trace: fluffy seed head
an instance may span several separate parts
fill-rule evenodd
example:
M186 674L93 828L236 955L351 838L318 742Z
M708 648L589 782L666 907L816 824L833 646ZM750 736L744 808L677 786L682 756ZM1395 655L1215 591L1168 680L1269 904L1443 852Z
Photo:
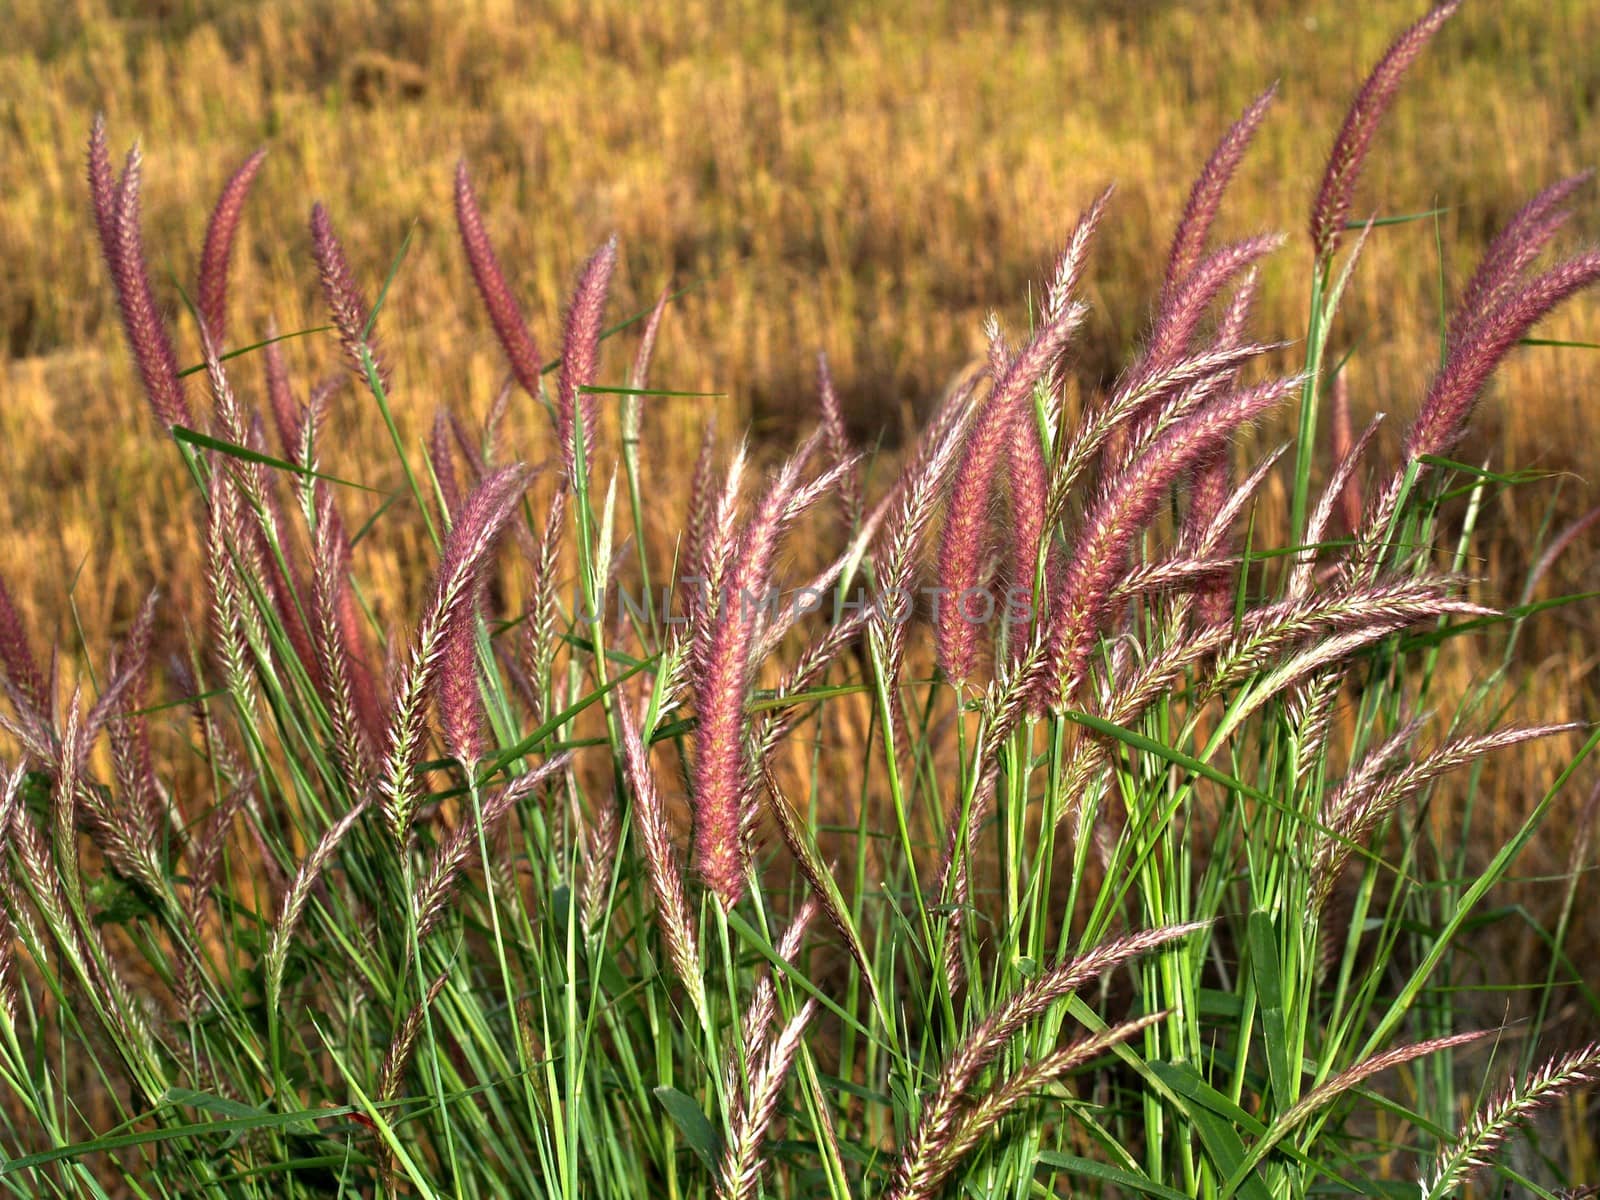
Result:
M196 307L209 336L218 347L225 344L228 275L231 254L243 208L251 186L266 156L265 148L256 151L237 169L224 186L209 221L201 254Z
M670 962L679 978L696 998L703 987L698 945L677 853L673 846L667 817L637 724L624 702L617 709L623 744L625 774L631 796L631 813L638 832Z
M44 677L40 672L29 645L25 629L4 581L0 579L0 672L35 711L42 714L48 710L48 700Z
M313 251L318 268L325 303L358 379L366 383L363 352L371 356L376 368L380 383L387 391L390 377L375 336L367 331L370 311L356 281L343 247L334 230L327 210L320 202L313 206L310 221Z
M576 476L574 421L581 427L582 452L587 463L592 455L597 402L594 395L580 390L595 382L605 305L617 257L617 240L613 235L588 262L581 273L566 317L556 403L557 429L570 475Z
M1192 188L1176 231L1167 266L1163 294L1168 297L1193 270L1204 248L1224 194L1254 135L1277 93L1278 85L1274 84L1252 102L1224 135L1205 165Z
M1065 703L1083 680L1099 625L1106 612L1117 577L1126 567L1128 546L1149 521L1169 486L1197 461L1223 444L1244 424L1265 413L1300 384L1296 376L1233 393L1216 402L1159 438L1139 460L1112 481L1089 515L1063 582L1060 603L1052 614L1046 702L1053 707Z
M764 614L774 555L800 484L800 476L819 439L815 435L788 461L758 505L742 533L730 567L717 586L718 605L703 661L697 665L696 700L699 723L696 741L694 832L696 869L725 906L731 908L744 891L747 850L743 833L746 825L745 800L749 793L745 704L752 674L751 649Z
M1469 335L1452 350L1434 380L1404 444L1408 463L1424 455L1439 455L1451 448L1460 437L1472 408L1494 370L1530 328L1561 302L1600 280L1600 250L1592 250L1562 262L1509 296L1474 326Z
M1382 57L1354 99L1331 150L1320 189L1312 207L1310 231L1315 257L1325 263L1336 251L1343 226L1348 218L1360 174L1377 128L1395 98L1403 76L1441 26L1458 8L1461 0L1445 0L1400 35Z
M1477 320L1494 310L1515 287L1523 272L1538 256L1571 215L1559 207L1593 177L1593 172L1584 172L1553 184L1536 195L1507 223L1490 244L1472 278L1464 289L1448 330L1447 345L1453 346L1463 340Z
M441 672L447 668L444 650L451 636L459 636L460 623L475 622L474 600L493 545L513 513L528 482L529 472L519 463L494 471L467 499L446 540L432 595L414 634L411 652L399 675L379 788L381 802L398 844L406 845L421 786L418 774L427 733L426 697L441 685ZM454 688L469 686L459 676L462 664L453 661L448 667L456 674L441 693L441 703L448 702Z
M96 127L101 141L91 145L91 187L96 190L94 203L97 225L102 233L104 255L112 274L126 335L147 397L159 421L165 426L192 424L171 339L154 297L140 229L140 186L142 165L137 145L129 153L121 176L108 202L103 191L110 173L103 160L103 129Z
M961 682L970 678L977 662L978 627L961 614L961 597L977 586L988 548L988 518L994 483L1001 459L1031 401L1032 390L1058 358L1086 313L1081 305L1072 304L1042 328L1011 365L970 427L961 463L954 475L939 556L939 586L945 591L935 622L940 663L951 678Z
M466 163L463 159L457 165L455 177L455 207L459 234L477 287L517 382L534 398L539 396L542 360L526 319L504 274L485 229Z

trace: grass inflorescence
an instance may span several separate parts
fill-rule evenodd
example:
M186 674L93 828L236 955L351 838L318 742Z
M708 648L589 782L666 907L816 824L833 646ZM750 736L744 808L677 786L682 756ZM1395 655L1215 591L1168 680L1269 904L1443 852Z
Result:
M637 315L613 312L614 238L582 265L548 362L464 163L454 178L458 239L509 369L482 430L442 404L420 452L399 432L406 377L378 336L401 271L363 280L323 204L310 209L310 243L342 372L300 395L272 331L251 342L229 320L229 260L260 154L229 177L207 227L192 307L204 361L186 372L153 295L136 148L115 173L103 121L88 145L89 204L138 376L183 481L206 575L203 596L152 597L104 666L67 681L0 585L0 1189L17 1196L830 1197L1452 1195L1477 1180L1543 1195L1590 1182L1582 1135L1507 1154L1533 1118L1596 1081L1598 1001L1565 950L1586 862L1574 853L1542 978L1506 981L1527 1021L1488 1019L1467 982L1492 897L1554 806L1568 801L1600 734L1580 724L1507 722L1511 667L1451 693L1438 665L1463 640L1514 639L1546 610L1467 578L1488 492L1515 481L1448 460L1494 371L1552 308L1600 279L1593 250L1537 268L1583 181L1556 182L1514 216L1442 323L1441 354L1390 461L1354 422L1330 339L1376 222L1351 220L1360 177L1404 74L1455 12L1451 2L1402 33L1356 95L1311 208L1309 247L1260 234L1212 248L1212 227L1276 93L1254 99L1202 167L1173 239L1145 338L1118 377L1086 397L1066 385L1110 190L1069 231L1023 333L988 322L984 362L942 398L901 457L854 446L825 357L819 362L816 429L777 463L707 432L686 498L668 499L682 466L652 461L652 418L679 390L648 383L670 293ZM396 629L377 616L358 568L367 540L408 524L435 564L415 618ZM1560 764L1484 856L1465 853L1492 754L1543 740ZM398 458L354 487L322 468L337 408L381 424ZM1305 259L1312 308L1305 331L1256 331L1261 265L1293 253ZM540 446L510 446L501 422L513 404L549 414ZM1266 541L1255 516L1272 480L1290 508L1291 538ZM161 604L182 608L182 650L162 671L154 661ZM1299 439L1260 455L1245 431L1288 409ZM263 357L263 400L249 404L239 350ZM663 546L650 519L671 502L681 534ZM1505 1078L1480 1104L1470 1078Z

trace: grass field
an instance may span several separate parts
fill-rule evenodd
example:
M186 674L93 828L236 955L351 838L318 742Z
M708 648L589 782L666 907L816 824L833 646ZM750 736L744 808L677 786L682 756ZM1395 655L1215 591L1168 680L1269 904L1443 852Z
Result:
M0 567L31 627L73 640L60 598L68 580L85 629L123 628L152 582L181 595L196 586L198 553L168 501L163 448L152 442L91 230L81 156L90 117L103 108L116 137L140 136L146 153L146 236L169 313L192 282L204 216L230 170L258 145L270 150L245 216L233 286L236 338L323 324L305 224L311 198L325 202L373 291L409 232L413 236L386 318L397 357L396 421L414 446L444 406L476 424L488 411L505 371L450 226L451 173L458 158L470 161L490 226L537 336L552 345L577 266L609 232L621 238L614 313L639 312L666 286L693 288L672 304L656 360L659 386L724 396L652 403L660 455L688 469L708 408L724 429L787 439L815 409L814 352L826 350L856 439L899 441L983 349L982 319L996 309L1014 326L1075 213L1109 182L1118 186L1086 297L1093 306L1070 361L1085 386L1103 385L1145 329L1164 246L1193 174L1224 126L1271 80L1283 89L1219 218L1221 237L1281 229L1296 235L1266 266L1258 323L1267 332L1304 327L1305 211L1352 86L1415 5L1285 4L1007 4L980 15L960 5L554 3L526 11L507 3L126 3L17 0L0 68L10 83L0 101L0 327L8 353L0 425L11 482L0 497ZM1433 363L1442 293L1460 285L1490 233L1540 186L1600 162L1600 59L1581 50L1600 39L1600 10L1580 0L1469 5L1430 53L1383 127L1355 210L1362 216L1444 209L1436 219L1378 231L1332 337L1336 354L1354 350L1349 375L1354 415L1409 413ZM1532 347L1513 357L1478 416L1462 457L1567 475L1499 496L1483 561L1468 568L1487 579L1520 580L1540 538L1600 500L1588 487L1600 460L1590 407L1600 376L1600 351ZM1592 720L1600 609L1588 602L1536 623L1520 641L1529 713ZM367 562L381 615L410 611L421 580L403 565L419 547L401 531ZM343 405L333 470L358 472L381 437L358 404ZM1600 301L1582 295L1538 331L1545 338L1600 342ZM1554 566L1542 596L1594 588L1595 560L1585 538ZM513 445L537 459L545 418L517 407L506 426ZM1600 229L1600 188L1590 187L1564 240L1576 246ZM297 371L327 360L326 335L286 349ZM199 361L192 322L178 321L180 357ZM1509 809L1549 764L1527 763L1528 787L1504 783ZM166 579L147 579L143 562L166 563Z
M582 263L613 232L621 246L607 317L633 316L673 288L650 379L669 394L645 400L648 490L641 494L640 557L661 569L679 544L703 422L714 418L726 445L748 426L760 466L776 465L817 418L816 352L825 350L874 497L900 468L954 382L986 359L985 317L997 311L1019 346L1037 320L1047 271L1078 215L1109 182L1117 186L1079 295L1089 307L1068 359L1068 411L1088 410L1136 356L1161 295L1165 249L1194 175L1227 125L1271 81L1281 90L1223 206L1214 241L1285 229L1289 243L1264 263L1253 327L1267 338L1306 331L1307 211L1353 87L1418 5L1277 2L932 4L503 2L13 0L0 65L0 475L0 573L32 635L68 647L77 676L130 628L154 585L156 663L180 648L211 583L193 498L176 489L172 446L156 432L123 339L87 196L83 149L94 112L104 111L115 149L138 136L144 155L144 239L184 365L202 357L182 296L193 293L204 219L226 177L254 148L268 147L233 258L229 348L327 323L306 221L313 199L325 203L370 298L406 246L379 321L399 439L415 462L441 409L479 429L506 379L505 356L479 302L452 216L452 171L468 161L489 230L545 360L561 352L562 315ZM1600 161L1600 7L1577 0L1467 4L1420 60L1378 136L1351 216L1418 216L1375 228L1327 341L1327 361L1344 363L1355 424L1387 412L1373 452L1381 481L1443 352L1443 317L1491 237L1536 190ZM1600 297L1590 290L1564 305L1499 371L1454 459L1532 478L1488 489L1426 530L1448 549L1462 538L1466 596L1495 607L1600 589L1594 529L1569 547L1526 597L1522 585L1550 538L1597 504ZM1584 902L1595 874L1587 766L1508 873L1496 859L1572 757L1572 740L1520 742L1470 773L1465 810L1440 801L1405 836L1449 859L1448 884L1493 873L1499 916L1455 965L1454 1015L1492 1023L1507 1014L1505 988L1551 971L1540 931L1561 924L1572 963L1600 954L1600 920ZM1596 721L1600 606L1592 597L1555 607L1386 682L1373 706L1428 703L1528 725ZM345 379L320 448L322 470L376 489L349 497L348 522L378 531L355 548L364 601L395 652L429 592L434 551L368 396ZM852 799L812 804L824 825L891 797L872 750L870 695L791 747L781 777L826 780ZM518 391L502 428L506 457L559 467L546 414ZM1268 547L1292 543L1289 484L1281 472L1263 484L1250 532ZM282 343L302 387L335 369L339 335L324 329ZM1563 257L1600 234L1600 186L1589 184L1556 243ZM1595 1171L1582 1108L1562 1109L1568 1175ZM1331 718L1354 754L1374 727L1367 699L1349 693ZM1215 1187L1212 1169L1142 1131L1137 1152ZM1237 453L1250 462L1291 434L1292 415L1244 431ZM1592 1023L1592 992L1568 993L1539 1029ZM898 1144L907 1115L900 1108L857 1129L861 1146ZM1306 350L1297 342L1252 364L1252 381L1297 370ZM639 766L597 708L583 734L610 740L619 779ZM782 552L793 576L823 565L831 543L823 536ZM234 384L251 405L264 394L259 354L233 363ZM1029 779L1032 727L1005 767L1026 807ZM603 356L599 382L623 385L632 342ZM1422 1110L1460 1112L1443 1067ZM982 774L959 737L949 764L964 789ZM964 724L928 700L926 742ZM386 999L405 1013L416 980L400 977ZM1351 1047L1333 1039L1321 1070L1348 1063ZM546 470L531 491L540 512L559 470ZM901 971L893 949L873 948L876 968ZM1393 1131L1382 1113L1368 1135L1380 1147ZM861 1079L883 1065L865 1048ZM578 583L593 565L574 547ZM1160 796L1160 772L1137 783Z

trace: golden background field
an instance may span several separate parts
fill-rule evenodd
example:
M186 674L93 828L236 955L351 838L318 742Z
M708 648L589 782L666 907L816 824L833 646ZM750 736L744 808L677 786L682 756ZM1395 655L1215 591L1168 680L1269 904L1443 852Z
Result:
M1109 181L1119 186L1087 290L1094 307L1074 358L1084 385L1110 378L1138 341L1188 183L1220 132L1268 82L1281 80L1281 97L1226 201L1219 237L1281 228L1292 240L1267 269L1258 332L1293 339L1303 327L1309 249L1303 227L1324 156L1353 89L1392 35L1422 11L1414 0L1377 2L893 4L566 2L522 8L504 0L256 3L10 0L0 75L0 330L7 362L0 386L0 569L35 635L75 646L79 621L98 661L151 585L198 614L196 510L138 389L91 231L82 168L89 119L103 108L116 151L138 136L145 151L145 232L162 302L176 315L218 187L258 144L272 148L248 208L234 269L231 344L256 340L271 314L285 331L323 323L305 221L313 199L325 201L371 295L410 229L414 237L381 322L402 430L415 447L441 405L481 421L505 369L454 238L450 176L458 156L471 162L491 233L548 356L577 266L609 232L622 239L613 318L645 308L663 285L696 285L669 312L652 381L659 387L726 392L725 399L649 401L646 458L665 496L650 514L663 538L675 535L699 423L714 404L723 429L787 439L813 411L813 352L827 350L858 436L895 440L981 348L980 324L991 307L1024 328L1027 296L1081 207ZM1584 0L1507 0L1468 5L1423 57L1378 139L1357 204L1359 216L1445 208L1439 218L1377 231L1335 333L1335 353L1355 348L1349 374L1357 418L1388 411L1391 447L1437 359L1440 294L1463 281L1486 238L1537 188L1600 160L1600 6ZM1525 348L1497 378L1462 457L1571 473L1491 500L1478 591L1492 602L1514 602L1541 537L1593 505L1600 350ZM1592 600L1541 619L1522 642L1519 716L1592 719L1600 610ZM327 469L388 488L396 472L370 399L344 391ZM379 612L402 627L426 578L398 536L357 564L376 583ZM1503 837L1570 747L1549 747L1494 775L1496 804L1478 832ZM1569 304L1539 335L1600 343L1600 297ZM1596 587L1592 538L1558 564L1541 596ZM339 367L331 334L288 344L302 386ZM548 455L547 422L524 402L507 427L523 457ZM1561 246L1572 249L1600 232L1600 187L1590 187ZM1527 874L1561 871L1573 846L1559 831L1524 860ZM260 396L260 363L246 358L234 373L247 398ZM180 357L198 357L192 323L178 320ZM621 382L627 358L611 352L605 382Z

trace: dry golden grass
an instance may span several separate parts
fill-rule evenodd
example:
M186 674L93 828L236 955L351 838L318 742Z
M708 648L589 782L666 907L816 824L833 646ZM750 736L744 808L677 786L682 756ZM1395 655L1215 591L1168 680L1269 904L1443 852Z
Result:
M75 641L67 587L97 654L153 583L181 599L199 593L192 504L173 494L174 463L138 392L90 229L81 160L91 114L104 108L115 146L139 135L146 153L146 236L170 312L179 308L174 278L190 287L205 215L227 172L257 144L272 147L248 210L234 273L233 342L322 323L304 220L314 198L324 200L372 292L410 228L414 239L382 320L402 431L414 446L441 405L481 420L505 370L454 239L449 176L459 155L470 160L492 234L548 352L578 263L612 230L623 244L613 316L645 308L664 284L696 286L671 308L653 378L660 387L726 392L725 400L652 400L649 457L687 470L708 404L727 428L786 434L812 410L812 352L826 348L859 436L893 440L980 349L979 325L991 305L1024 325L1024 297L1081 206L1110 180L1120 187L1089 289L1095 307L1076 356L1086 386L1110 376L1137 340L1187 184L1222 128L1273 78L1283 93L1225 206L1220 234L1284 228L1297 237L1268 269L1259 327L1274 336L1304 328L1305 214L1329 143L1356 82L1418 2L1015 3L981 11L965 4L563 1L528 12L506 0L302 0L281 4L194 0L14 0L0 68L0 331L5 337L0 568L37 636ZM1355 413L1410 413L1436 355L1440 284L1463 279L1490 232L1540 185L1600 161L1600 8L1585 0L1508 0L1468 7L1427 54L1382 133L1359 202L1361 213L1448 208L1438 219L1378 231L1336 333L1336 352L1349 348ZM1514 599L1541 532L1596 502L1584 481L1600 459L1589 402L1600 379L1600 352L1529 348L1502 374L1463 456L1577 474L1492 500L1484 594ZM1592 666L1600 625L1593 603L1542 620L1520 648L1528 673L1520 705L1544 720L1594 716ZM347 391L327 468L384 487L395 481L377 416ZM403 622L422 584L405 535L361 551L380 617ZM1554 770L1531 750L1501 782L1496 824L1508 823ZM1590 296L1568 307L1540 334L1600 342L1600 305ZM517 454L539 460L549 452L544 417L523 403L508 425ZM1579 546L1555 570L1543 595L1592 587L1597 555ZM338 366L327 334L289 344L303 382ZM675 536L681 488L649 513L661 538ZM1600 188L1580 200L1580 236L1600 231ZM1529 869L1560 870L1568 846L1551 845ZM247 394L260 388L260 365L247 359L236 373ZM191 323L178 321L183 358L198 355Z

